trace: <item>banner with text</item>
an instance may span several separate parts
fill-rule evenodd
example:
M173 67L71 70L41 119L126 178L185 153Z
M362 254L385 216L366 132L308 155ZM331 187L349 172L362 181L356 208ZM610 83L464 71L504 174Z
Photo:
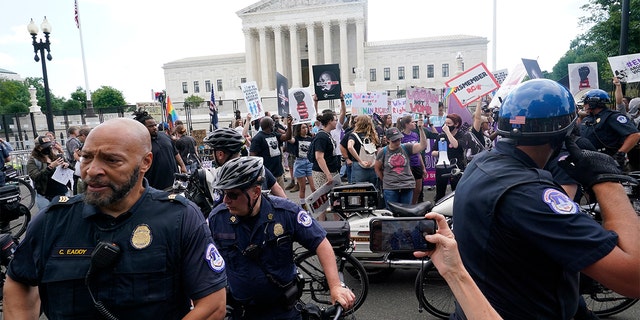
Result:
M351 108L351 113L354 115L373 115L373 113L381 115L388 114L389 112L388 96L386 91L382 91L380 92L354 93L345 93L344 95L346 108Z
M608 57L611 69L615 76L622 82L632 83L635 82L640 82L640 53L631 54L620 56Z
M424 88L409 88L405 91L407 92L406 101L408 108L411 113L417 114L430 115L437 111L439 100L440 102L440 95L438 91L430 89Z
M249 82L243 83L242 82L241 87L248 113L252 114L252 119L259 119L264 117L264 108L263 108L257 84L254 80Z
M451 79L445 83L446 86L454 89L452 94L462 106L466 106L486 94L499 88L500 86L492 74L483 63L480 63L471 68L459 75Z
M316 118L316 111L314 107L313 97L312 91L308 88L291 88L289 91L289 101L292 101L289 105L289 113L292 116L293 120L292 124L296 124L313 122Z

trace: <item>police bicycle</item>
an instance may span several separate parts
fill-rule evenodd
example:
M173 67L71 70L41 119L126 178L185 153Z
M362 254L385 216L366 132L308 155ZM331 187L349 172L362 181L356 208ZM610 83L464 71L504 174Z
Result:
M10 165L6 165L1 169L5 175L5 185L0 188L0 202L4 205L18 208L17 204L24 206L14 210L10 208L0 211L0 232L10 234L17 239L24 233L31 218L30 210L34 206L36 199L36 192L32 186L27 176L19 176L16 170Z

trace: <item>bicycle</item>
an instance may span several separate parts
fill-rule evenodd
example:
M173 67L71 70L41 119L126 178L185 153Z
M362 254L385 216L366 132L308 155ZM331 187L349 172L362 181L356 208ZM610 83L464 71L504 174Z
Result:
M5 185L0 188L0 204L2 207L0 210L0 232L9 234L16 239L23 235L31 218L30 210L34 206L36 197L36 192L29 182L25 177L17 176L17 172L12 166L8 165L1 169L5 175Z
M351 315L362 306L367 296L369 283L367 273L362 265L352 254L354 246L349 237L348 223L344 221L320 221L321 225L327 230L327 236L334 249L339 276L343 282L355 295L356 299L352 308L343 312L343 316ZM327 307L332 305L330 292L327 280L319 259L315 253L305 250L301 246L294 250L294 260L299 272L302 276L304 284L300 301L306 304L312 303Z

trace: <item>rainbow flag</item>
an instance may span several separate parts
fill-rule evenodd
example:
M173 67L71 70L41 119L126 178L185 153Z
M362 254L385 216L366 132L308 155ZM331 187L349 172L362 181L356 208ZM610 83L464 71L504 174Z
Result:
M444 94L444 99L445 99L449 96L456 90L457 86L453 86L455 87L446 88L445 95Z
M170 129L173 129L175 121L179 120L179 119L178 115L171 102L170 97L167 96L166 112L167 120Z

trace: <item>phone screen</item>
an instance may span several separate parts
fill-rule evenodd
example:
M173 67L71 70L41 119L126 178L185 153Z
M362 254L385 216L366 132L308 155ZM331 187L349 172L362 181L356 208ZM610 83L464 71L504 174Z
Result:
M370 221L370 248L372 252L407 252L433 250L435 248L434 244L427 242L424 237L427 234L431 234L435 233L436 225L434 220L425 219L420 217L414 218L387 218L383 219L375 218Z

